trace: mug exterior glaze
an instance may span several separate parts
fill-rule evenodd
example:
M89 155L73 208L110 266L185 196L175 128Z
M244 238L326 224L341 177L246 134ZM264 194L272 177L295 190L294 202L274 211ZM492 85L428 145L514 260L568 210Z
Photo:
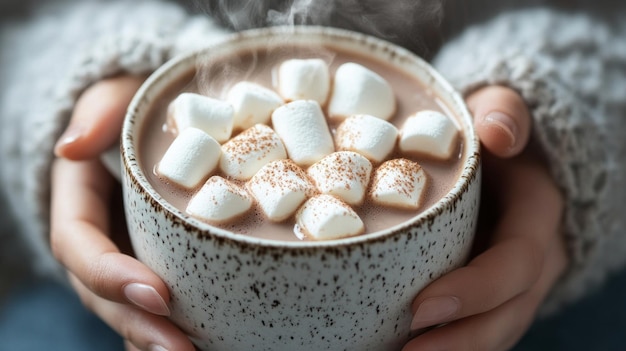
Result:
M428 64L408 51L384 41L350 31L321 27L273 27L242 32L203 50L172 60L156 71L138 91L129 108L122 131L122 165L125 208L131 240L137 257L160 276L167 285L171 295L171 319L186 332L200 350L398 350L411 338L411 302L420 290L433 280L465 263L471 248L478 215L481 172L478 140L475 134L471 117L460 95ZM434 205L407 222L386 230L345 239L316 242L279 242L231 233L196 220L165 201L150 185L137 159L138 135L151 103L174 80L195 66L198 59L204 55L223 55L240 50L259 48L285 43L334 45L394 65L433 89L447 107L458 116L466 138L462 173L450 192Z

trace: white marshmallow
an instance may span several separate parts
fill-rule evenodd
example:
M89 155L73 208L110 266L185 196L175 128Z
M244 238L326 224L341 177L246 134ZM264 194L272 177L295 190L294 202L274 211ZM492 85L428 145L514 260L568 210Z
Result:
M292 59L285 61L279 66L277 80L277 89L279 93L286 101L303 100L315 100L321 105L325 104L329 94L330 86L330 74L326 62L321 59Z
M340 124L336 132L336 145L338 150L348 150L357 152L366 157L372 162L379 163L385 160L394 149L398 136L398 129L392 124L379 118L369 115L355 115L350 117Z
M215 169L219 161L221 152L219 143L214 138L202 131L196 128L191 127L181 131L166 151L157 167L158 174L181 186L189 189L198 186L202 180L209 176Z
M326 194L321 194L308 199L296 213L296 226L293 230L297 233L301 233L308 238L316 240L326 240L352 236L364 233L364 225L362 221L355 211L347 204L334 196Z
M414 153L426 155L441 159L449 159L456 149L456 145L458 130L454 121L446 115L436 111L425 110L417 113L408 118L401 129L400 134L399 146L401 151L407 153Z
M248 189L256 200L259 206L268 219L277 222L282 221L291 216L306 199L314 194L315 188L308 178L305 172L296 164L292 160L286 159L271 162L262 167L250 180L247 184Z
M234 109L229 103L194 93L181 93L175 100L170 103L168 110L168 117L173 121L176 128L179 133L183 130L189 127L198 128L211 136L221 143L225 142L230 138L233 127Z
M274 129L282 139L288 154L291 159L301 166L308 166L318 161L325 156L334 152L334 143L324 115L319 104L315 101L311 100L297 100L284 105L275 110L271 117Z
M336 70L333 87L328 109L329 117L334 120L342 120L354 114L368 114L386 120L390 119L395 112L396 108L396 102L393 90L387 81L382 77L376 73L365 67L355 63L345 63Z
M234 127L237 129L246 129L258 124L268 124L272 112L284 103L281 97L271 90L252 82L243 81L234 85L227 94L226 101L234 106Z
M373 202L380 205L415 210L421 205L422 194L427 184L427 176L423 169L415 162L402 158L387 161L380 165L374 173L371 187L370 196Z
M288 158L283 144L278 135L269 127L261 124L257 124L241 133L222 145L222 156L220 160L220 168L224 174L238 180L248 180L262 167L269 162L275 160Z
M218 176L212 176L192 198L187 206L186 210L190 215L215 224L228 222L245 213L252 207L252 200L249 195L245 190L223 178Z
M318 190L322 193L333 195L341 199L351 205L360 205L363 201L366 190L369 183L372 169L372 165L368 159L358 153L350 151L340 151L331 154L309 167L308 172Z

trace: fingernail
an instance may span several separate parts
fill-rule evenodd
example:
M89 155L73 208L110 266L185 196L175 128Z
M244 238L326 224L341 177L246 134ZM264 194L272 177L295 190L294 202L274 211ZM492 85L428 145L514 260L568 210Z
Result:
M449 296L443 297L435 297L424 300L419 306L417 311L414 316L410 327L412 331L445 322L458 313L460 302L457 297Z
M159 315L169 316L170 312L167 305L163 299L153 287L145 284L137 283L130 283L123 288L123 293L130 302L148 312Z
M485 122L493 125L499 128L509 136L511 142L509 148L512 148L516 143L516 137L518 129L516 124L514 120L508 115L500 112L495 111L488 114L484 119Z
M167 349L162 346L158 345L151 344L153 345L149 345L148 350L151 351L168 351Z
M54 148L55 153L57 156L61 156L59 154L65 146L69 145L75 142L80 139L84 132L84 128L79 124L75 123L68 126L68 127L58 140Z

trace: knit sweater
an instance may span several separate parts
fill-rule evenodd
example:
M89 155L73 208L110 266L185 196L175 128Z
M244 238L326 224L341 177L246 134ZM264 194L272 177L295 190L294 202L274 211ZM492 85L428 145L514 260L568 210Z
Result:
M603 12L598 6L591 12L562 11L554 7L525 8L509 2L481 0L481 11L444 11L438 1L399 1L392 7L373 0L354 2L355 6L371 15L359 16L364 21L346 21L355 10L344 5L333 7L330 0L312 2L315 7L283 9L278 1L256 1L254 6L236 7L237 1L231 1L228 10L196 1L186 10L182 5L160 1L89 1L51 2L47 5L15 12L15 1L0 0L0 14L14 14L2 20L0 31L0 157L1 167L0 281L4 284L11 281L8 272L18 272L15 266L40 274L55 274L61 271L51 256L48 243L50 172L53 145L67 123L74 105L81 92L98 80L121 72L148 73L173 56L222 38L225 32L208 13L217 14L221 22L235 29L281 23L311 23L347 27L377 35L409 47L423 56L434 56L433 63L461 92L468 93L486 84L502 84L517 90L527 102L534 119L533 136L549 160L550 169L566 200L563 228L571 261L566 273L554 288L543 308L550 311L585 294L604 281L608 274L626 265L626 223L620 205L626 198L626 144L623 140L626 130L626 51L626 18ZM452 41L435 33L453 33ZM443 44L439 52L432 48L433 43ZM428 30L438 24L443 32ZM456 7L468 6L459 0ZM295 1L297 5L311 2Z
M36 275L48 275L63 276L62 271L50 253L49 242L50 170L53 157L53 145L69 121L73 107L82 92L92 84L104 78L121 73L140 74L149 73L173 56L220 39L228 32L218 27L204 15L193 16L177 5L162 1L54 1L36 5L8 0L0 0L0 15L16 14L2 19L0 26L0 131L0 204L1 212L0 230L0 295L17 279L30 272Z

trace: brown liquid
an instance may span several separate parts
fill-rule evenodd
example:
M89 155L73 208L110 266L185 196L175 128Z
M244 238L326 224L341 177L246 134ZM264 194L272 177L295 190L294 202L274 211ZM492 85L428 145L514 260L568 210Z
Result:
M175 136L166 126L166 113L168 104L180 93L186 91L198 92L211 97L224 99L225 94L232 85L243 80L253 81L273 89L273 72L276 65L288 58L323 58L328 62L331 72L331 78L338 66L346 62L356 62L376 72L387 80L393 88L397 98L397 112L390 122L400 128L407 117L418 111L426 109L441 111L455 118L433 93L413 78L386 64L355 54L324 47L310 48L286 46L278 50L248 53L226 58L218 58L207 62L178 79L151 107L147 120L141 131L139 149L140 163L149 181L158 193L170 203L184 212L193 191L184 191L154 174L154 168L163 155ZM396 154L391 158L400 157L409 158L419 163L428 175L427 188L423 194L421 207L415 211L402 210L371 205L366 200L365 204L355 209L365 224L367 234L397 225L408 220L435 203L451 189L460 174L462 165L462 148L465 140L463 136L459 141L458 149L451 160L443 162L422 157ZM262 238L287 241L301 240L293 233L294 220L288 220L283 223L275 223L265 220L260 210L255 209L233 223L219 226L229 231ZM330 126L333 133L336 126Z

